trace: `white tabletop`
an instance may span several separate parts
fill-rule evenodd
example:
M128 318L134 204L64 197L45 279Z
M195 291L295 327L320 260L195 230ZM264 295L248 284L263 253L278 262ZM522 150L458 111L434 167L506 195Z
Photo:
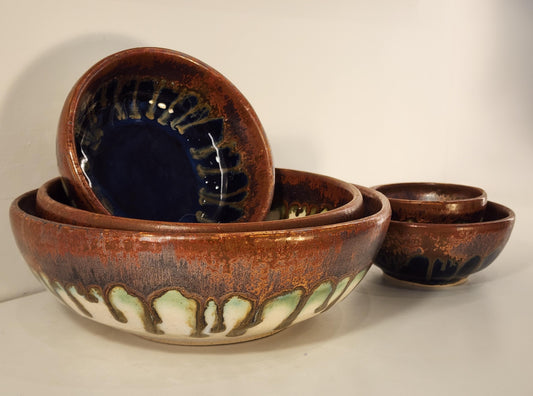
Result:
M533 395L532 289L533 269L527 259L529 213L523 213L505 250L488 269L472 276L466 284L441 290L418 290L399 288L385 282L379 269L375 267L349 297L327 312L268 338L230 346L186 347L159 344L103 326L76 315L60 304L47 291L0 303L0 351L0 380L3 394L129 394L215 394L220 395L261 394L323 394L336 391L362 395L406 394L411 395Z

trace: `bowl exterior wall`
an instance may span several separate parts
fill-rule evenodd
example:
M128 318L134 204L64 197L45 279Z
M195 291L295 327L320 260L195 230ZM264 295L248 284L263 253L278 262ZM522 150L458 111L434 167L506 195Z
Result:
M375 264L379 267L388 275L397 279L423 284L436 285L454 284L474 273L484 269L494 261L504 248L510 236L514 222L514 217L505 220L488 224L480 223L454 227L450 224L443 227L433 224L426 227L422 227L407 223L392 221L382 246L375 260Z
M373 187L387 196L391 204L393 220L423 223L465 223L481 221L487 204L487 194L483 189L472 186L445 183L414 182L410 183L397 183L377 186Z
M375 216L341 225L274 232L258 232L209 235L174 235L78 227L44 220L20 209L16 200L11 209L11 222L17 244L31 270L53 294L81 315L101 323L158 341L182 344L218 344L244 341L269 335L324 311L345 297L365 275L383 240L390 219L390 206ZM33 200L29 205L35 207L34 192L24 196L22 200Z
M456 204L437 203L429 202L401 202L391 199L392 216L393 220L402 221L428 223L470 223L482 221L485 208L482 204L482 200L465 202L460 205Z

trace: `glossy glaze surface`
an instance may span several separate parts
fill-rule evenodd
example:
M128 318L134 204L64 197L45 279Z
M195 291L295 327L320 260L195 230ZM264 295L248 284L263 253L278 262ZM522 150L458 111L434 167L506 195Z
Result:
M77 225L138 231L193 232L224 232L286 229L321 225L357 219L364 214L363 198L359 190L354 185L326 176L300 171L284 169L276 169L276 183L272 208L268 216L269 221L257 222L204 224L160 222L132 219L94 213L73 207L66 198L59 177L44 184L39 190L37 196L37 210L40 215L51 220Z
M163 232L140 232L83 227L49 221L35 215L36 191L25 194L13 202L10 213L12 227L18 247L32 271L54 294L77 312L98 322L158 341L185 344L213 344L239 342L266 336L322 312L346 296L366 273L384 237L390 218L390 206L384 195L360 186L365 200L365 218L331 225L285 230L215 234L204 233L171 235Z
M392 206L392 220L431 223L455 223L474 222L482 219L484 210L487 203L487 195L485 191L477 187L455 184L414 182L416 183L400 183L375 186L374 188L386 195Z
M77 82L65 103L58 131L58 160L61 174L66 178L70 192L82 206L93 211L133 218L182 222L228 222L262 220L269 209L273 193L274 175L270 149L259 120L248 102L230 82L209 66L185 54L158 48L137 48L111 55L95 65Z
M489 201L486 209L485 218L482 222L459 224L445 224L413 223L397 221L391 221L387 235L375 260L376 265L382 269L387 275L400 280L427 285L444 285L461 283L465 278L474 273L482 270L492 263L504 248L511 234L515 219L514 211L504 206Z
M298 288L267 299L260 308L254 308L254 301L237 294L230 294L223 300L218 303L212 299L205 302L189 295L186 291L179 288L170 288L146 301L119 284L110 287L107 293L96 287L87 289L51 281L43 274L36 271L35 275L60 300L79 314L98 322L159 342L175 344L202 345L224 344L247 341L276 333L284 328L310 318L326 310L346 297L366 275L366 268L353 276L348 276L338 281L325 281L306 293L304 289Z

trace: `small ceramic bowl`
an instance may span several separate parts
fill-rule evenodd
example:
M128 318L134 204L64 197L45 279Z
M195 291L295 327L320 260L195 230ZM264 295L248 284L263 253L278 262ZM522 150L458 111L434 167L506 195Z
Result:
M261 221L269 211L274 187L274 171L270 148L259 120L249 103L233 84L212 68L198 60L180 52L158 48L135 48L114 54L98 62L79 79L66 99L60 119L57 137L57 155L60 173L65 178L69 192L84 208L95 212L134 218L166 221L203 222Z
M13 202L10 209L11 226L18 246L32 272L56 297L82 316L112 327L156 341L168 343L201 345L234 343L268 336L325 311L348 295L366 274L384 238L390 218L390 204L382 194L371 189L360 187L365 203L365 216L356 220L324 226L255 232L170 234L165 232L145 232L84 227L50 221L36 215L36 191L26 193Z
M386 195L391 204L393 220L429 223L458 223L473 222L481 220L487 201L487 193L480 188L456 184L438 183L398 183L376 186L374 188Z
M383 270L385 274L395 279L415 284L437 286L459 284L465 281L469 275L484 269L495 260L505 246L511 234L515 219L515 215L513 211L505 206L489 202L486 208L484 220L476 223L452 224L414 223L410 222L392 221L382 246L375 260L375 264Z
M275 220L259 222L231 223L175 223L133 219L100 214L79 209L68 204L60 178L53 179L42 186L37 192L37 213L46 219L75 225L149 232L154 231L174 233L255 231L306 227L337 223L359 218L364 213L363 198L359 190L354 185L327 176L288 169L276 169L276 184L272 209L268 217Z

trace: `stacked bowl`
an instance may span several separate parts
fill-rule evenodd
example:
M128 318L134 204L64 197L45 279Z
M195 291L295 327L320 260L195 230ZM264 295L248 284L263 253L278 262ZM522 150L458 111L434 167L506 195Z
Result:
M486 192L480 188L462 185L439 183L398 183L373 187L386 195L390 202L392 210L392 218L387 235L375 261L387 277L403 284L430 287L439 287L459 284L465 282L468 276L485 268L494 261L503 249L509 238L514 224L515 216L512 210L502 205L488 201Z
M325 311L348 295L366 274L385 237L391 214L390 203L382 193L326 176L293 170L274 168L270 148L261 125L250 104L228 80L203 62L182 53L158 48L137 48L116 53L97 63L80 78L65 101L58 128L57 157L61 176L17 198L10 207L10 218L17 245L35 276L62 302L84 317L155 341L179 344L204 345L240 342L270 335Z
M58 128L57 155L60 176L17 198L10 207L10 218L15 240L31 271L59 300L80 315L106 325L159 342L193 345L226 344L262 338L321 313L346 297L355 288L375 261L388 277L409 285L439 286L456 284L489 265L504 248L514 224L514 212L502 205L487 201L486 192L476 187L430 183L405 183L367 188L322 175L287 169L275 169L268 141L257 115L238 89L213 68L186 54L161 48L136 48L113 54L94 65L76 83L65 101Z

